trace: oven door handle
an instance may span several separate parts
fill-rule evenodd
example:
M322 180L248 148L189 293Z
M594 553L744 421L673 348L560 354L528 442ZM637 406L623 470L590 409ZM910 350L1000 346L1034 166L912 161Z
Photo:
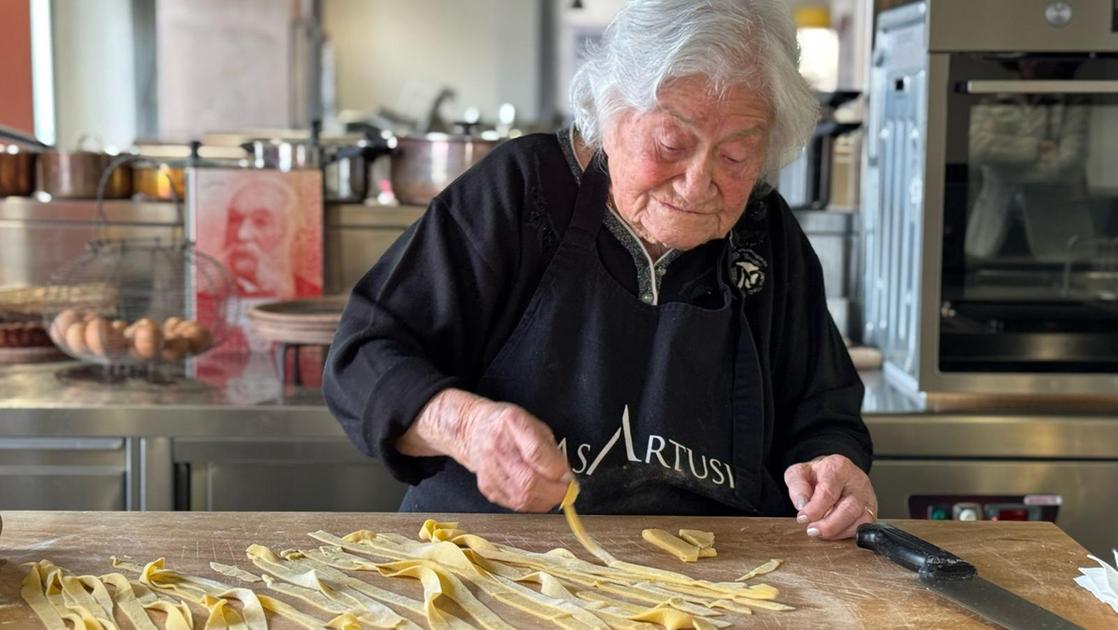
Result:
M960 82L957 86L961 92L969 94L1118 94L1118 81L1110 80L972 80Z

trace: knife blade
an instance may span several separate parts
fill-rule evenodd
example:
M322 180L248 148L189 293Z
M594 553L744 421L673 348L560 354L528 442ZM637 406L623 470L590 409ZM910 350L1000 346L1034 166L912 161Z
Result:
M889 524L879 522L859 525L856 536L857 546L870 550L916 573L920 581L931 590L1008 630L1083 630L1081 627L1002 588L980 577L974 566L962 559L916 536Z

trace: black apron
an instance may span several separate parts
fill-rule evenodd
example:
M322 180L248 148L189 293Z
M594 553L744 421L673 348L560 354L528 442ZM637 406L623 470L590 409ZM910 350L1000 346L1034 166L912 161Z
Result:
M550 426L582 486L578 507L583 513L650 514L749 514L761 512L767 431L761 365L744 310L742 294L729 282L729 246L724 248L719 266L722 305L715 310L676 302L656 306L645 304L618 283L602 265L596 245L606 208L609 180L603 160L597 158L584 174L569 225L517 327L482 376L473 391L488 398L520 405ZM449 458L442 470L409 490L401 506L402 511L453 512L504 511L481 496L474 475Z

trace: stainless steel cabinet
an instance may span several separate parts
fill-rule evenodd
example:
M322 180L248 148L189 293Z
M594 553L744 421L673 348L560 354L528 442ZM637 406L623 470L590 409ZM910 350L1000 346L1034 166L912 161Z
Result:
M1118 522L1118 503L1115 499L1118 488L1118 461L996 460L942 460L921 459L901 460L879 459L874 462L871 477L880 501L879 513L882 518L910 518L909 498L923 495L1024 495L1037 494L1058 495L1062 500L1056 524L1078 542L1095 553L1104 554L1118 543L1114 524Z
M2 438L0 442L0 510L38 510L57 509L80 510L120 510L129 508L129 485L131 480L127 440L120 438Z
M420 206L367 206L356 204L331 204L326 207L325 224L325 292L329 294L347 293L366 272L376 263L383 254L426 209Z
M175 509L222 511L396 511L406 486L392 478L380 463L364 456L344 439L220 439L175 439L173 445L175 472Z

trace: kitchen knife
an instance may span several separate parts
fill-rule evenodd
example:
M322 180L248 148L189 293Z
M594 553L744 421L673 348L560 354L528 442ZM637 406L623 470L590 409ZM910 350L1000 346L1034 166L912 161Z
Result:
M1069 630L1082 628L980 577L974 566L958 557L910 533L885 523L871 523L858 526L856 540L858 547L869 549L916 573L922 583L932 590L1007 630Z

